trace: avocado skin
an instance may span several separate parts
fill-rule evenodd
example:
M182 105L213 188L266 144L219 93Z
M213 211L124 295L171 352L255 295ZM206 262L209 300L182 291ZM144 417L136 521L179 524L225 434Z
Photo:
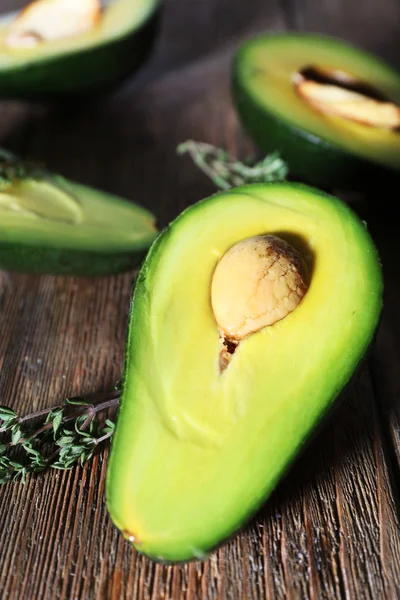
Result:
M260 106L254 98L244 88L239 82L238 71L238 54L234 61L231 89L234 103L244 129L257 146L266 153L278 151L289 166L290 172L295 176L300 178L306 183L329 189L334 188L354 189L362 191L367 191L385 182L385 187L400 184L400 174L370 161L362 159L310 133L295 127L267 111L265 107Z
M41 275L59 275L93 277L100 277L112 275L137 268L146 254L146 247L140 247L135 251L131 249L124 251L97 252L88 250L63 249L40 247L18 244L0 243L0 269L10 271Z
M161 10L159 6L154 13L138 28L123 37L102 45L59 56L50 57L39 62L28 62L14 69L0 71L0 97L4 98L23 99L37 101L58 101L69 99L91 98L99 94L106 93L117 87L138 70L148 58L152 50L159 28Z

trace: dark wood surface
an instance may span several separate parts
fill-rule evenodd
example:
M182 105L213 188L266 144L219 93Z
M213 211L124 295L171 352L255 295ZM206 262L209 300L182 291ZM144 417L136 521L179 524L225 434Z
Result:
M150 599L337 599L400 599L400 534L397 508L400 485L400 320L398 308L400 289L397 219L386 210L397 198L375 197L355 205L367 221L381 252L386 278L385 309L376 344L357 384L349 389L343 402L255 520L244 531L214 553L208 561L172 567L155 564L136 554L111 524L104 504L104 482L108 451L98 455L86 467L29 477L26 485L10 484L0 488L0 594L1 600ZM259 30L306 29L344 37L380 54L400 67L400 3L396 0L223 0L166 0L161 35L151 61L136 79L96 105L69 111L39 105L5 102L0 107L0 144L41 161L66 176L136 200L152 209L162 226L187 205L213 192L213 187L186 158L176 158L175 145L189 137L218 144L241 156L251 149L236 120L229 93L229 60L239 41ZM0 403L10 405L22 412L55 404L65 396L109 388L122 373L126 327L133 273L96 280L25 276L0 272ZM0 3L1 9L24 4L6 0Z

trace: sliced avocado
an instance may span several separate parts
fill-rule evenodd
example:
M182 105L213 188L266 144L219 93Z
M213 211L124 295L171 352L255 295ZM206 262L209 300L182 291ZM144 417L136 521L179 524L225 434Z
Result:
M3 150L0 165L0 269L40 274L57 274L91 276L104 276L133 268L138 265L157 234L154 216L142 207L123 199L68 180L60 176L25 165Z
M289 164L291 172L308 182L329 187L348 186L356 188L368 187L372 181L382 181L382 177L399 178L400 171L400 74L383 61L340 40L319 35L302 33L261 35L245 42L238 51L233 64L233 96L241 120L248 133L263 151L278 150Z
M38 17L32 20L33 24L43 18L43 25L40 32L26 30L27 44L18 45L9 42L15 38L13 28L18 17L15 13L4 15L0 18L0 97L39 99L62 99L67 97L93 95L113 88L136 70L148 56L154 41L159 13L159 0L109 0L102 3L100 17L95 19L93 26L86 30L77 23L77 35L72 35L66 27L67 36L63 37L63 29L53 15L58 6L40 12ZM48 18L55 31L54 37L42 38L48 32L49 24L44 21ZM63 18L65 7L60 6L60 19Z
M370 343L379 318L382 301L381 265L367 229L344 203L317 190L299 184L275 183L244 186L211 197L186 210L162 233L152 247L142 267L135 286L128 334L126 367L122 398L107 476L107 507L114 522L136 549L158 560L179 561L202 557L246 522L267 498L315 426L349 380ZM236 309L239 300L251 304L246 322L256 321L262 275L256 275L254 293L242 298L253 258L247 246L248 269L227 266L226 277L230 280L224 295L223 276L214 281L223 259L242 249L242 241L267 234L277 252L268 272L276 283L275 296L300 295L292 305L283 300L284 312L255 333L233 327L230 339L221 344L220 326L231 308ZM294 268L307 284L280 286ZM295 258L290 268L283 268L280 259L286 245ZM222 310L216 310L215 297L219 289L223 294ZM232 275L238 278L232 286Z

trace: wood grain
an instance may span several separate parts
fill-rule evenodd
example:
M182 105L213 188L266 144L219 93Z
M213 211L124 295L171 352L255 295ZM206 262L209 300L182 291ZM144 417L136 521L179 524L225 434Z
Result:
M28 479L27 485L10 484L0 489L0 598L9 600L148 600L169 599L201 600L310 599L394 599L400 597L400 536L397 503L400 480L400 403L398 298L400 291L395 220L373 210L374 198L356 205L370 224L384 261L387 286L385 311L376 347L358 382L349 389L343 402L282 483L259 515L238 535L204 561L174 567L155 564L136 554L111 525L104 503L104 484L108 452L96 456L89 465L66 472L51 472ZM118 92L94 105L65 109L11 102L1 105L0 143L29 155L72 178L139 201L156 213L162 226L186 206L212 192L213 187L186 158L176 157L175 145L189 137L225 146L242 156L252 148L238 124L229 96L229 63L238 41L259 30L293 27L340 35L398 62L398 38L400 31L400 6L396 0L364 0L362 9L347 0L302 1L226 0L166 0L162 33L153 57L144 70ZM37 277L0 273L0 401L22 411L52 405L65 396L108 388L122 373L127 315L134 274L95 280Z

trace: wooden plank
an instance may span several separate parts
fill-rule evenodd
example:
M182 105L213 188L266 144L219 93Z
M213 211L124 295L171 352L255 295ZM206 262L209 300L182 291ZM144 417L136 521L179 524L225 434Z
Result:
M398 406L399 378L392 377L398 361L393 354L393 346L387 338L387 333L398 319L395 308L399 290L399 281L396 263L393 259L396 254L396 235L394 231L390 235L387 225L395 222L388 212L373 209L377 202L381 205L381 201L373 197L353 203L353 197L347 195L354 207L367 222L373 224L372 233L387 263L385 278L387 290L385 297L385 309L378 339L378 344L374 347L369 364L368 375L359 391L363 390L363 398L368 400L364 437L371 436L371 445L360 445L354 461L353 470L359 480L359 488L355 487L350 476L335 478L335 493L338 500L336 515L339 538L339 560L335 569L338 575L339 589L332 589L330 597L337 597L339 593L348 597L398 597L400 581L394 565L398 564L400 547L399 536L400 532L396 501L400 480L397 473L392 474L392 467L398 469L391 459L393 446L399 459L398 428L400 424ZM361 15L359 5L343 0L328 0L317 3L306 0L295 2L288 0L285 4L288 24L297 29L318 32L339 37L378 54L395 64L400 64L396 41L400 32L400 4L394 1L379 3L379 11L374 0L363 2ZM355 551L354 544L357 544L357 531L362 532L365 541ZM367 513L367 502L372 500L372 494L377 494L377 503L372 502L368 511L368 518L362 519ZM378 519L375 524L375 532L366 545L367 536L372 535L371 523L373 519ZM349 414L347 419L349 431L353 426L354 414ZM330 589L325 586L316 593L315 598L323 597L323 590ZM372 469L376 469L376 480L371 479ZM336 433L343 435L343 422ZM359 501L353 506L348 502L355 498ZM326 506L324 511L319 512L325 521ZM354 557L360 558L360 563L354 564ZM382 403L386 408L386 414L382 414ZM364 409L364 403L359 402L359 407ZM390 441L387 445L388 428ZM375 458L371 462L371 451ZM356 410L358 420L361 414Z
M361 3L342 0L320 0L316 2L312 0L284 0L289 17L291 27L328 34L347 40L361 47L374 52L398 66L400 65L400 56L398 50L398 40L400 25L400 6L398 0L385 0L381 2L374 0L365 0Z
M384 309L380 329L377 336L375 350L371 358L371 370L378 400L378 404L383 426L387 436L389 453L391 457L392 475L392 481L398 492L400 488L400 378L399 370L400 358L400 320L397 306L400 292L400 281L397 262L398 258L398 220L397 209L392 198L393 191L383 186L381 197L370 197L368 206L365 212L365 216L372 234L378 241L378 248L383 266L385 277ZM398 502L398 493L395 500Z
M245 530L203 562L174 567L156 564L136 554L111 525L104 503L104 483L108 451L95 457L90 464L67 473L53 472L29 478L27 485L8 485L0 490L0 530L3 541L0 557L0 594L2 598L42 600L97 599L225 599L240 600L294 598L399 598L399 526L394 502L384 437L368 369L320 435L310 446L262 512ZM13 117L0 119L5 138L15 131L9 142L67 176L140 201L154 211L163 225L188 204L214 191L212 185L186 160L175 157L174 147L187 136L212 142L244 155L251 147L240 131L229 97L229 60L237 39L261 28L283 28L283 13L274 2L206 1L168 0L165 9L164 32L153 60L139 78L101 104L68 114L42 106L33 107L26 123L26 108L13 102L0 110ZM125 329L133 274L92 281L46 277L0 274L0 401L21 410L51 405L63 396L107 388L120 376L123 364ZM329 30L328 3L319 8L318 22L310 23L311 4L303 3L304 26ZM391 377L387 377L385 398L396 396ZM380 1L380 14L391 10L391 0ZM347 16L346 2L336 2L334 9ZM396 297L390 298L389 325L394 317Z

